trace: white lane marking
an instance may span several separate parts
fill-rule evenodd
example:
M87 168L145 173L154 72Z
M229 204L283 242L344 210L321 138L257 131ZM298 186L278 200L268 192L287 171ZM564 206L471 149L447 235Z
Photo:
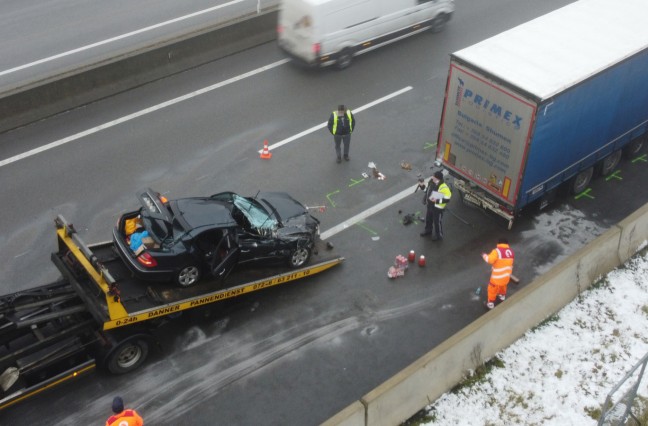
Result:
M0 167L7 165L76 140L139 117L173 105L244 79L287 63L288 59L281 60L215 84L184 95L131 114L64 138L0 161Z
M272 150L292 142L297 139L314 132L327 126L328 122L324 122L283 140L275 143L271 145L267 149ZM378 104L400 95L412 89L411 85L369 103L356 109L352 109L353 112L356 113L363 111ZM262 149L257 152L261 153Z
M234 0L227 3L192 13L137 30L127 33L108 39L94 43L61 53L16 67L6 70L0 72L0 76L8 74L37 65L51 61L80 52L123 39L142 33L168 25L195 17L207 13L226 7L242 2L243 0Z
M391 205L399 201L408 196L413 194L418 184L417 184L400 192L360 213L341 223L321 233L320 238L323 240L327 239L365 219Z

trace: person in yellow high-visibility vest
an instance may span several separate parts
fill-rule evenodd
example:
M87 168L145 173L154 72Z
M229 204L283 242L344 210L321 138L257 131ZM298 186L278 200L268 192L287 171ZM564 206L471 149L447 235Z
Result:
M514 260L514 252L510 247L507 239L500 238L496 247L488 254L482 252L482 257L484 261L492 265L492 269L487 291L487 304L486 306L489 310L494 308L496 299L503 301L506 299L507 287L512 275Z
M431 184L428 184L428 189L424 201L427 207L425 229L421 236L427 236L432 234L432 241L442 241L444 236L443 229L443 214L449 201L450 201L452 194L449 186L445 183L442 171L436 171L431 178Z
M342 157L341 144L345 145L343 153L346 161L350 161L349 153L351 134L355 128L356 124L355 118L351 110L347 109L344 105L339 105L337 111L333 111L328 121L328 129L334 137L335 149L337 159L337 163L340 163Z

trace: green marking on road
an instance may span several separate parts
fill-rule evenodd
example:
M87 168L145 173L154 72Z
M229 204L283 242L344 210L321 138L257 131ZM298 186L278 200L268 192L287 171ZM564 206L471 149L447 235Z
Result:
M632 160L631 162L634 163L640 161L644 162L648 162L648 154L644 154L640 156L633 159Z
M370 228L365 225L364 224L363 222L360 222L356 223L356 225L362 228L370 233L375 236L379 235L378 234L378 233L374 231Z
M620 170L615 170L615 171L606 177L606 181L608 181L612 179L623 180L623 179L620 175Z
M589 194L591 192L591 188L587 188L587 189L575 196L576 201L577 200L583 197L586 197L591 199L595 199L595 197Z
M331 192L326 195L327 200L328 200L332 207L336 207L336 205L334 201L330 198L331 196L336 194L340 192L340 190L336 190L336 191Z
M426 142L423 149L426 150L432 148L436 148L436 142Z
M352 183L348 185L349 188L365 181L365 179L363 178L359 180L356 180L352 178L350 180Z

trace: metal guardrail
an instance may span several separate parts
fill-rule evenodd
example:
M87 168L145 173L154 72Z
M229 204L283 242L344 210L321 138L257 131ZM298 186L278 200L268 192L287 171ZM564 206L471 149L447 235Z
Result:
M598 424L600 426L610 426L625 425L628 417L632 417L638 424L642 424L632 412L633 403L637 395L637 392L648 363L648 352L617 384L609 393L606 398ZM616 403L612 403L614 395L623 387L625 389ZM635 380L633 384L630 380ZM638 369L641 370L636 374Z

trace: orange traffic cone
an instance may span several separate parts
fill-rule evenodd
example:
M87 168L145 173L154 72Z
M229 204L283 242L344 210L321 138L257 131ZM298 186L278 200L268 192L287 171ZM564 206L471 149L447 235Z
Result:
M268 143L267 138L265 141L264 139L263 149L260 155L260 158L263 159L269 159L272 157L272 153L269 152Z

